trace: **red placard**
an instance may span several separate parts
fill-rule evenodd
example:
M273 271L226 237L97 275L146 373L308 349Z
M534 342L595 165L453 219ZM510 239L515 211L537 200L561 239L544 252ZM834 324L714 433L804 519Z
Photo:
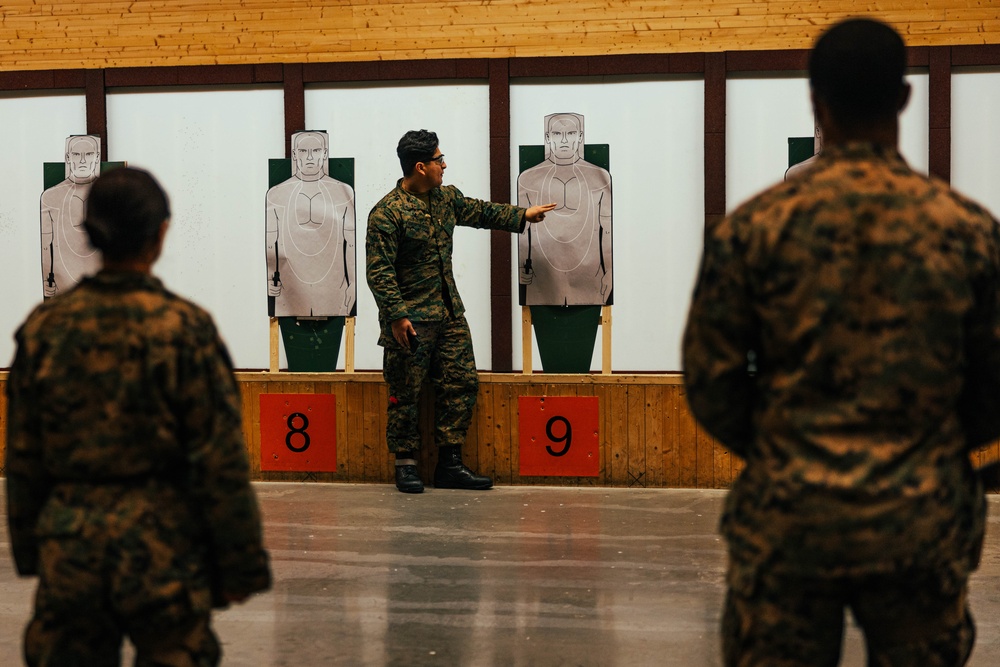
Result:
M599 443L599 399L595 397L544 397L522 396L519 400L519 474L523 476L600 476Z
M331 394L260 394L261 471L289 471L336 472L336 405L335 396Z

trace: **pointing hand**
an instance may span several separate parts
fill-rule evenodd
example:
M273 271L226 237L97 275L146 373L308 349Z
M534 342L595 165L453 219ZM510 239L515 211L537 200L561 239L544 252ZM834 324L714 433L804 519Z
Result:
M556 202L544 205L534 206L528 209L525 214L525 218L531 223L537 223L543 221L545 217L545 213L554 209L557 207Z

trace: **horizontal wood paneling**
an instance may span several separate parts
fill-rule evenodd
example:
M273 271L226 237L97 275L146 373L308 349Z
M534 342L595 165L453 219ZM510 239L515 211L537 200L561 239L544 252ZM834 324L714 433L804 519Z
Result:
M676 486L665 473L665 466L674 465L663 453L692 456L699 446L697 441L679 442L677 437L699 437L688 414L691 429L684 431L668 426L676 417L666 412L668 401L683 402L681 379L678 375L596 375L532 376L482 373L478 403L463 453L466 463L481 473L492 476L498 484L623 486ZM359 373L351 375L237 373L244 397L244 430L255 480L305 480L392 483L393 463L384 443L388 394L380 373ZM519 470L518 397L519 396L598 396L600 400L601 470L598 478L520 477ZM338 472L317 474L260 472L259 396L263 393L313 393L322 391L337 394ZM423 451L419 466L425 479L431 480L436 459L431 418L433 413L431 393L426 391L421 403ZM703 466L701 475L690 481L691 485L709 488L714 482L713 466ZM701 451L713 452L713 444L702 435Z
M189 0L5 0L0 17L0 70L85 69L189 65L529 57L805 49L825 25L859 12L893 23L912 45L980 45L1000 42L1000 13L992 0L920 0L867 3L862 10L851 0L806 3L784 0L459 0L216 0L206 3Z
M551 375L481 374L478 402L463 454L466 464L502 485L608 486L632 488L728 488L742 468L742 462L702 430L689 413L681 375ZM385 445L387 390L380 373L330 374L237 372L242 397L243 429L254 480L393 483L394 462ZM518 470L519 452L518 401L519 396L597 396L599 400L600 472L596 477L520 477ZM333 393L336 397L338 471L333 473L262 472L260 468L260 395L266 393ZM430 392L425 390L421 405L423 452L419 466L426 482L432 479L436 457L431 425L432 405ZM6 371L0 374L0 466L6 446ZM976 466L1000 460L1000 441L971 455Z

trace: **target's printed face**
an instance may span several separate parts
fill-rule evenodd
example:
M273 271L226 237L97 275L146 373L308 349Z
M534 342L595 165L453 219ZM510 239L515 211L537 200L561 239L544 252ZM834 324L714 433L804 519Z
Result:
M314 134L310 134L302 137L296 142L292 157L295 163L296 174L302 177L316 176L323 172L328 153L325 143L322 138Z
M100 163L100 152L99 147L90 136L71 139L67 150L66 159L73 180L78 181L90 180L96 177Z
M558 158L567 159L577 156L582 139L582 134L578 124L572 119L553 119L546 134L546 141L552 154Z

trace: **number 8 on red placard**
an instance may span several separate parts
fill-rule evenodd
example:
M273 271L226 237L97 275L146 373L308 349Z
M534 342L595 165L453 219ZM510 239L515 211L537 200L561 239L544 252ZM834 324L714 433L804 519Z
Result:
M260 413L261 471L318 472L335 472L337 468L336 451L336 400L333 394L260 394Z

